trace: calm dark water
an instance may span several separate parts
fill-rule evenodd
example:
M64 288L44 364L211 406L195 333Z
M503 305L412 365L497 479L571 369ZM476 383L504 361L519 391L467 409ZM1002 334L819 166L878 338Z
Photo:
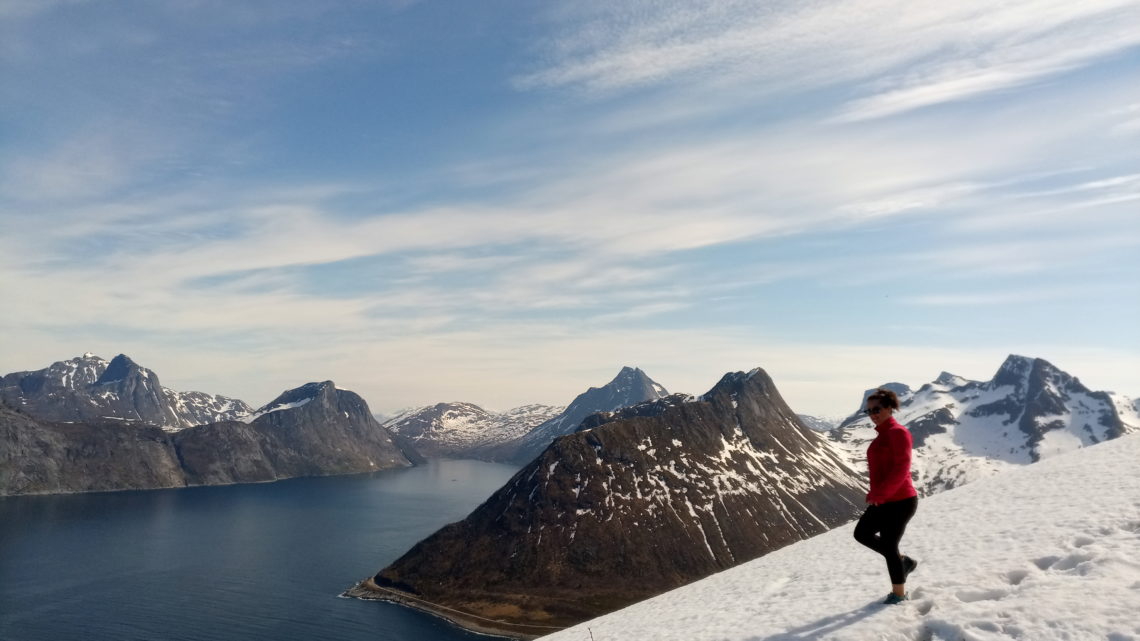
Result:
M5 641L114 640L261 640L444 641L488 639L456 629L441 620L391 604L339 598L339 593L398 557L417 541L447 523L461 519L513 475L514 467L470 461L442 461L415 468L359 476L290 480L270 484L57 496L0 498L0 638Z

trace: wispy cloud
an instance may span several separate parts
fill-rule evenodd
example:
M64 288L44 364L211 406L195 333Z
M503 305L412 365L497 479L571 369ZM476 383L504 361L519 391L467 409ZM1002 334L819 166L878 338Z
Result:
M1074 299L1082 280L1110 274L1122 292L1103 290L1106 324L1128 316L1125 272L1135 267L1136 146L1132 144L1140 87L1111 73L1140 37L1137 5L1119 2L919 5L892 0L850 3L654 2L561 4L501 42L543 42L530 70L509 79L499 58L442 54L414 39L415 74L381 61L414 57L359 26L385 23L361 8L305 3L155 5L82 26L67 12L97 7L61 5L39 13L20 3L0 6L0 15L20 13L15 39L0 38L0 63L17 81L0 85L4 124L19 134L0 153L0 299L19 302L0 316L0 334L22 337L3 351L21 367L83 351L128 352L165 372L192 363L188 381L218 380L208 390L267 398L301 378L331 378L368 394L378 408L437 401L440 391L490 403L561 402L625 364L642 365L671 387L701 392L729 368L769 367L785 394L807 408L845 404L877 379L929 380L940 368L987 376L1007 352L1065 343L1049 334L1075 316L1031 324L1010 304L999 324L972 321L970 338L942 316L1016 300L1026 307ZM1134 332L1112 327L1065 353L1113 342L1125 359L1134 358ZM871 345L886 327L907 327L892 345ZM345 87L376 86L364 101L345 100ZM456 69L485 74L455 82ZM415 15L418 28L444 17Z
M844 84L857 86L863 95L839 111L840 121L873 118L1011 88L1120 53L1140 44L1140 6L1122 1L1063 3L1047 0L999 6L980 1L933 5L886 0L879 1L760 5L736 2L680 3L624 3L603 9L593 4L579 14L564 18L569 32L548 51L549 65L517 79L521 87L576 86L603 93L647 85L751 84L770 95Z

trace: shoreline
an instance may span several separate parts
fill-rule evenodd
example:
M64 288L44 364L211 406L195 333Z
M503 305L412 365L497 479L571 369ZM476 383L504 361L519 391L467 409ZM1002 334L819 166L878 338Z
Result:
M370 576L342 593L341 596L373 601L383 601L398 604L440 618L461 629L486 636L509 639L517 641L530 641L566 628L535 624L513 623L488 619L431 603L409 594L397 590L378 586ZM534 632L524 632L519 629L529 629Z

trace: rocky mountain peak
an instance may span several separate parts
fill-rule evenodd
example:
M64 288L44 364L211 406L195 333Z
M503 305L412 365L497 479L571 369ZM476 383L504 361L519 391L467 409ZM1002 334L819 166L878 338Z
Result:
M1033 359L1017 355L1011 354L1005 360L992 380L994 387L1007 386L1011 386L1015 388L1024 388L1030 371L1033 366Z
M937 385L954 387L963 385L968 381L962 377L943 370L933 383Z
M613 380L601 387L591 387L585 392L577 396L561 414L539 425L519 439L517 443L504 445L504 449L514 450L502 458L522 463L530 461L556 438L574 432L584 419L597 412L608 412L668 396L668 391L638 368L624 366Z
M296 388L285 391L272 401L258 410L260 412L276 407L312 400L322 396L327 396L335 393L336 387L332 380L320 382L311 382Z
M653 381L644 371L637 367L623 366L613 380L601 389L612 389L618 393L635 393L644 392L653 397L661 398L668 395L665 388ZM600 388L589 388L592 390Z
M750 389L764 390L766 384L771 384L771 380L762 369L758 368L748 372L736 372L726 373L717 384L704 395L701 399L710 399L719 395L735 396Z
M130 377L146 373L153 375L153 373L142 368L125 354L119 354L111 360L102 374L96 382L96 384L105 384L125 380Z
M151 425L173 430L215 421L231 419L249 412L248 406L240 400L196 392L179 392L162 387L156 373L140 365L124 354L120 354L109 362L90 352L81 356L57 362L41 370L8 374L0 377L0 399L41 420L69 422L117 420L128 426Z
M986 387L988 390L995 391L1005 387L1012 387L1009 397L1020 402L1031 400L1038 405L1038 411L1062 411L1063 403L1073 394L1086 394L1090 391L1081 384L1079 380L1043 359L1010 355Z

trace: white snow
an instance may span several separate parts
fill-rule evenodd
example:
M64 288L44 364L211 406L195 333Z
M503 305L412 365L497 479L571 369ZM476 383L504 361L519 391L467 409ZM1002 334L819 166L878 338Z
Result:
M493 445L520 438L540 424L560 414L566 408L534 404L517 407L503 412L492 412L471 403L450 403L442 413L437 412L438 406L426 406L407 410L383 422L385 427L413 440L430 442L453 448L462 449Z
M311 397L299 401L277 405L259 411L255 413L240 417L236 419L248 424L260 417L270 413L280 411L292 409L303 406L313 400Z
M1119 416L1124 424L1126 429L1130 432L1140 431L1140 399L1134 399L1127 396L1111 393L1108 394L1113 401Z
M1039 454L1042 459L1049 458L1076 450L1083 446L1081 438L1073 433L1063 430L1053 430L1045 433L1037 447Z
M1140 509L1140 435L1130 435L987 478L922 500L903 542L903 550L922 563L909 582L911 600L899 606L880 605L890 587L882 558L852 540L852 523L703 580L544 638L553 641L764 641L992 641L1014 639L1033 641L1138 641L1140 633Z

